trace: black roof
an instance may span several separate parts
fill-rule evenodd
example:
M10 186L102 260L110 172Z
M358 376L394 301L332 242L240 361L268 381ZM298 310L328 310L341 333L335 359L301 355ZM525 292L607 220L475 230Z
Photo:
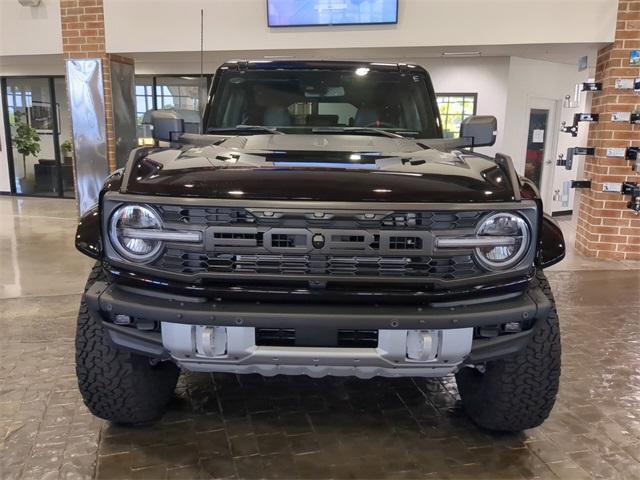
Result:
M338 60L230 60L221 65L219 69L240 70L279 70L311 69L334 70L352 70L358 68L366 67L373 71L408 72L414 72L422 74L427 74L426 70L419 65L402 63L373 62L361 61Z

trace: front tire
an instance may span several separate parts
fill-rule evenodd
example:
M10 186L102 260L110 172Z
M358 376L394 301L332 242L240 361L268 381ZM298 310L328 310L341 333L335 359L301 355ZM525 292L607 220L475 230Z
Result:
M76 372L80 391L85 404L94 415L111 422L130 424L145 423L159 418L163 413L167 404L173 396L179 373L178 367L173 362L161 362L153 366L149 358L118 349L113 345L101 320L90 312L83 296L78 316L76 335ZM96 281L104 278L101 266L97 264L93 269L89 277L85 291Z
M558 390L561 366L561 347L558 320L554 298L544 272L538 271L533 283L538 286L551 301L552 307L546 318L538 318L534 326L534 330L527 346L519 352L499 360L487 362L483 373L475 368L463 368L455 375L464 409L475 423L484 428L497 431L519 431L536 427L543 423L553 408Z

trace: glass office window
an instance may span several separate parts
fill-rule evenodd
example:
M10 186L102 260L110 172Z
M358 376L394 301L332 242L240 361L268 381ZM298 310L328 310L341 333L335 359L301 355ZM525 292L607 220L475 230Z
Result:
M199 75L187 76L136 76L136 114L138 126L144 122L145 113L154 109L167 109L174 110L185 119L185 128L187 132L198 133L200 128L201 108L206 100L207 92L212 76L206 75L202 80ZM142 136L141 126L138 132L138 136Z
M150 77L136 77L135 93L136 101L136 115L137 123L141 124L146 112L154 108L153 101L153 79Z
M184 76L176 77L167 77L156 77L156 92L157 104L159 109L170 109L199 111L201 103L201 81L199 77Z
M9 122L10 169L13 175L12 184L13 192L20 195L73 196L74 191L73 183L72 149L67 141L70 137L70 132L66 91L63 78L27 77L14 77L5 79L4 86L7 101L6 106Z
M461 122L466 118L475 114L477 101L477 94L473 93L467 93L463 94L437 94L437 100L443 127L443 132L444 138L457 138L459 135Z

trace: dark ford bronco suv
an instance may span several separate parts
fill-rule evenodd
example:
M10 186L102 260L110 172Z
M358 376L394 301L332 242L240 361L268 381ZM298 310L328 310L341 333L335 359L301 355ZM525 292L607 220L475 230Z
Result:
M432 83L426 71L416 65L351 62L228 62L216 73L203 119L202 134L184 133L184 121L170 112L156 112L151 121L157 146L134 149L126 167L107 178L96 206L81 219L76 238L77 249L99 261L91 273L81 305L77 329L77 374L84 401L95 415L115 422L138 423L158 418L173 394L180 368L188 371L326 376L440 377L454 373L465 410L476 423L488 429L515 431L540 425L554 405L560 374L560 339L554 299L542 270L564 257L564 237L553 220L544 214L538 190L528 179L518 177L509 156L499 154L492 158L474 152L472 148L495 143L495 117L470 117L463 122L459 139L444 139Z

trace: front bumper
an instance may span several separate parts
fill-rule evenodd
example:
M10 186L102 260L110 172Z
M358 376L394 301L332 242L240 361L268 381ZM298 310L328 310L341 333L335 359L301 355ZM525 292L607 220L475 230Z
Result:
M474 328L519 322L531 328L537 318L545 318L552 304L540 289L531 289L523 293L466 302L435 304L428 306L377 306L309 305L211 301L203 298L169 296L156 291L129 288L97 281L86 293L86 302L93 313L100 316L115 345L152 357L172 359L185 369L199 371L214 371L238 373L328 375L352 375L367 378L373 376L440 376L454 372L464 364L484 362L516 352L525 346L533 329L487 339L473 339ZM292 347L271 347L255 345L255 328L336 329L370 329L379 331L378 348ZM437 350L429 361L417 361L407 358L407 334L416 331L437 331ZM198 351L196 334L205 327L223 327L226 344L223 355L208 355ZM141 331L135 327L136 322L161 322L161 333ZM113 324L117 315L126 315L132 319L132 327Z

